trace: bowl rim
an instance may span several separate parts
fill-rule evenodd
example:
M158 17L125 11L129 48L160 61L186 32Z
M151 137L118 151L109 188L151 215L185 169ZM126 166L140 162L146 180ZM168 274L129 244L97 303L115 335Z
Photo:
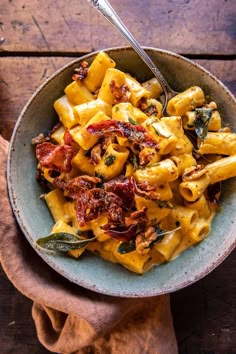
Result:
M48 84L50 82L69 67L77 63L95 56L97 54L101 51L107 52L122 51L128 50L135 51L129 46L119 46L115 47L110 47L98 50L82 55L62 66L46 79L34 92L28 100L17 119L13 131L10 141L7 159L7 169L6 173L8 194L11 206L15 217L23 233L35 251L45 260L40 251L35 247L33 247L28 230L26 228L21 218L21 213L18 209L11 177L13 146L19 127L24 117L25 113L36 97ZM130 291L126 292L125 290L119 293L116 291L108 291L98 287L100 286L87 284L86 282L76 282L74 278L64 274L64 273L53 266L53 262L47 261L45 262L60 274L65 277L70 281L82 287L105 295L130 298L135 298L150 297L174 292L191 285L204 277L214 270L218 266L229 256L236 246L236 236L234 237L226 249L221 248L217 253L214 261L212 261L210 265L206 264L202 270L193 278L178 283L177 285L171 286L162 291L161 290L155 291L153 288L151 292L145 290L140 293ZM215 76L210 72L199 64L179 54L167 50L151 47L141 46L144 50L168 55L184 61L204 72L220 85L226 93L233 101L236 107L236 99L229 89Z

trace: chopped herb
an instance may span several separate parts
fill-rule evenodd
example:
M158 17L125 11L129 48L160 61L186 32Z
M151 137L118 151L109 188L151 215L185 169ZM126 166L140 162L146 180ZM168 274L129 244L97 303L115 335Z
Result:
M179 225L174 229L169 231L165 231L160 228L158 224L154 226L155 230L155 232L157 235L157 237L155 241L154 242L154 243L159 242L161 242L163 240L164 236L180 229L181 227Z
M132 241L128 241L122 242L120 243L117 249L117 252L121 254L126 254L131 252L135 250L136 248L135 240L130 240Z
M168 138L172 135L171 134L167 132L159 126L158 126L154 123L153 122L152 126L155 131L155 133L159 136L166 137L164 138Z
M118 112L119 111L119 107L117 106L115 106L115 112Z
M146 126L150 126L152 124L156 122L159 122L159 119L157 118L148 118L145 123L146 123Z
M196 114L196 118L194 121L195 131L197 135L202 141L204 140L206 136L208 131L208 127L209 121L211 117L212 113L212 109L210 108L206 108L202 107L204 108L196 108L195 110Z
M85 247L90 241L93 241L97 238L95 237L88 239L82 238L69 233L63 232L59 232L57 233L53 233L48 236L40 238L36 241L37 246L44 249L48 251L61 252L67 252L71 250L78 249Z
M159 208L165 208L172 209L174 208L172 204L168 201L164 201L156 200L156 204L157 204Z
M103 175L98 173L95 171L95 177L97 177L101 179L102 179L103 182L104 180L104 176Z
M137 124L135 120L131 117L128 117L129 122L134 125L136 125Z
M160 228L158 224L156 225L155 226L155 232L157 236L156 240L155 238L155 243L157 242L161 242L163 239L165 235L165 231L164 231Z
M135 171L138 167L138 158L134 153L133 156L129 158L129 162L130 161L134 168Z
M105 165L107 166L111 166L114 162L116 158L114 155L109 155L105 157Z
M188 128L193 128L194 126L194 124L188 123L186 124Z
M91 157L91 150L93 149L89 149L84 151L84 156L89 157Z
M157 115L158 111L156 105L152 104L150 104L144 111L145 114L149 116L153 116Z

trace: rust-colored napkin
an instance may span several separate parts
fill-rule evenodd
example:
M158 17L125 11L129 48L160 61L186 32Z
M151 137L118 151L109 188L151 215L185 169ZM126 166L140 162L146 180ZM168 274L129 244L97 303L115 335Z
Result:
M0 136L0 161L1 165L0 174L0 193L1 197L0 214L0 258L2 266L9 279L18 290L33 301L32 313L39 340L49 351L66 354L72 353L119 354L177 354L177 347L170 309L169 295L148 298L134 299L106 296L89 291L69 282L53 270L40 258L29 244L15 222L8 199L5 174L6 158L8 143Z

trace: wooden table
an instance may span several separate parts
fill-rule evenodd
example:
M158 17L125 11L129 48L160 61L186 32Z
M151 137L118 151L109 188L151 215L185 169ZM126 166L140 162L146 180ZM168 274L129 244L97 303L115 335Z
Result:
M69 1L53 0L42 2L35 0L2 0L0 17L0 132L6 139L10 139L14 125L21 110L35 89L59 67L84 53L112 46L126 45L125 40L84 0L73 0ZM236 0L210 0L206 1L194 0L111 0L112 4L132 32L143 45L157 47L177 52L199 63L219 78L235 95L236 92ZM236 354L236 283L234 273L236 267L235 250L227 260L209 275L195 284L171 295L172 309L180 354ZM0 270L0 316L1 320L0 333L1 353L41 354L49 352L41 346L37 339L31 315L31 302L14 289L2 270Z

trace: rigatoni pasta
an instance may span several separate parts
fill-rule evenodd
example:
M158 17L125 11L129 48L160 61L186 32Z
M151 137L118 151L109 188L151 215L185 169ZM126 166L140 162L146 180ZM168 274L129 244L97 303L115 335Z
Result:
M198 86L189 87L171 99L167 105L167 114L163 113L161 98L162 90L156 79L152 78L142 83L128 73L117 68L115 63L105 52L100 52L90 64L82 62L80 67L75 69L71 83L65 87L65 94L54 102L54 108L58 115L59 122L46 138L41 134L32 140L36 147L36 156L38 160L37 179L49 188L44 195L44 199L51 213L55 223L49 235L38 239L36 244L45 250L67 254L75 258L84 257L88 251L110 262L118 263L133 272L142 274L154 266L173 260L185 250L204 240L210 233L211 223L219 204L220 182L236 176L236 134L224 127L216 102L207 102L206 93Z

